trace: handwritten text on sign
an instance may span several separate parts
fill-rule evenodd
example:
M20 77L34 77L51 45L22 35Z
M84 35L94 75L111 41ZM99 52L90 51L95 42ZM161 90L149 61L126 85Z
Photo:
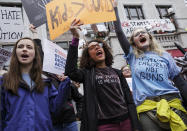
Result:
M78 18L85 24L89 24L105 22L112 21L116 20L116 19L112 3L113 0L54 0L52 1L46 5L46 10L48 25L51 39L53 40L54 39L65 32L69 30L71 23L72 22L74 18Z
M14 42L23 37L23 33L24 31L22 15L21 8L15 7L0 7L0 42Z
M43 42L44 59L43 64L43 71L44 71L55 74L62 75L62 73L64 73L66 61L67 53L64 49L54 43L53 43L50 41L46 39L44 39Z
M128 35L128 37L131 36L132 33L134 29L139 27L150 28L150 31L156 31L160 30L165 31L174 31L175 29L175 28L172 22L168 19L149 19L145 20L130 20L122 22L122 27L127 37Z

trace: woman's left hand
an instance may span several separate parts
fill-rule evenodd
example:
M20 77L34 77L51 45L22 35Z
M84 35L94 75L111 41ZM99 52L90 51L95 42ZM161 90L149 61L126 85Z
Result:
M83 25L83 24L80 19L76 20L78 19L74 19L71 24L70 30L74 38L79 38L79 34L78 29L81 30L80 26Z

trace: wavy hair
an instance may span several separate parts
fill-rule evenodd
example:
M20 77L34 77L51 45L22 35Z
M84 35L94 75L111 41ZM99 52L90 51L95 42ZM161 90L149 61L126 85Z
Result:
M88 50L88 45L92 42L94 42L103 43L103 47L105 54L105 62L106 66L111 66L113 63L113 58L111 49L107 44L106 42L100 39L96 39L92 40L88 42L87 42L86 46L87 45L83 50L82 55L80 61L80 68L82 68L91 69L91 68L96 66L96 62L94 62L94 61L90 56Z
M150 40L149 48L151 52L152 51L156 53L160 56L162 56L163 52L166 52L164 50L157 41L150 33L146 31L148 33ZM135 54L136 58L138 58L145 53L144 52L144 51L141 50L137 48L135 43L134 42L134 34L137 29L141 29L145 30L145 28L141 27L137 28L133 31L133 32L130 38L130 44L132 45L134 54Z
M18 95L18 89L20 82L21 81L23 80L22 77L20 62L18 60L16 52L17 46L18 43L22 40L26 39L32 41L34 43L35 57L33 60L33 64L31 69L29 73L29 74L31 78L35 83L36 87L36 91L40 93L42 93L44 88L44 85L41 74L42 74L42 67L41 58L39 53L38 48L35 43L34 40L28 37L24 37L24 38L19 39L16 43L13 49L12 55L11 56L10 67L7 73L4 75L3 80L3 85L5 88L6 89L12 92L13 94Z

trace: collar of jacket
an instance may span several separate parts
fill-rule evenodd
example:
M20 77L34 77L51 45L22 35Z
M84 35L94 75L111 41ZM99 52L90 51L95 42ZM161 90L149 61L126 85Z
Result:
M35 89L36 85L33 86L32 84L32 87L28 87L30 86L23 80L21 80L19 86L19 87L27 90L32 91Z

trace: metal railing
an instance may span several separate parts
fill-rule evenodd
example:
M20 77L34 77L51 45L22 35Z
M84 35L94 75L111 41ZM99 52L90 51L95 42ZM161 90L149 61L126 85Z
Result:
M182 43L181 42L179 38L179 34L175 33L167 33L165 34L155 34L154 36L159 43L160 43L163 48L168 49L176 49L176 45L175 47L174 42Z

